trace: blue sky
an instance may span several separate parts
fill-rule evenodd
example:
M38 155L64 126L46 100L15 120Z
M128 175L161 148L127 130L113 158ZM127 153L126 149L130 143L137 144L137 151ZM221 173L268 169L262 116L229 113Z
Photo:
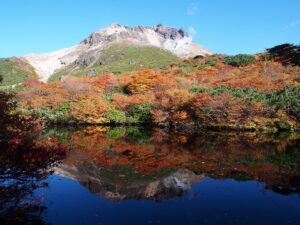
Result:
M0 57L7 57L15 55L22 55L32 52L42 53L71 46L78 43L92 32L115 22L126 25L153 25L161 23L167 25L185 29L191 33L196 41L214 52L230 54L243 53L255 53L278 44L288 42L300 44L300 0L197 0L193 1L183 0L109 0L0 0Z

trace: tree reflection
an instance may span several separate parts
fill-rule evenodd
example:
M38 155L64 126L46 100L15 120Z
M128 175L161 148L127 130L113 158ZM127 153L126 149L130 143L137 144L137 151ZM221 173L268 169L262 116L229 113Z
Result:
M0 218L1 224L44 224L42 216L46 209L43 205L43 199L34 196L34 191L38 189L47 187L47 182L44 181L49 175L53 173L52 168L58 161L64 157L67 150L67 148L59 143L56 139L37 140L31 141L19 139L21 144L9 142L3 143L0 146L1 149L0 156Z
M32 118L25 118L13 112L15 105L13 94L0 92L0 225L10 224L19 225L25 225L46 224L43 219L43 215L47 209L43 204L43 199L38 198L34 195L34 191L40 188L48 187L45 178L52 173L51 168L61 159L65 157L67 147L63 145L55 138L39 139L38 136L42 131L42 127L40 123Z
M150 132L135 128L120 128L88 127L71 133L69 143L72 148L72 152L64 161L60 174L66 172L77 179L92 191L105 196L124 196L121 198L144 198L148 198L145 191L150 188L157 187L157 192L161 193L161 186L154 186L155 182L161 183L165 178L182 169L187 169L190 175L203 175L218 179L230 178L241 181L250 180L264 181L265 187L282 194L299 193L300 161L300 135L285 133L275 135L248 133L235 133L208 132L192 135L181 134L156 130ZM118 190L113 195L111 190ZM71 167L77 170L69 170ZM164 198L161 195L158 199Z

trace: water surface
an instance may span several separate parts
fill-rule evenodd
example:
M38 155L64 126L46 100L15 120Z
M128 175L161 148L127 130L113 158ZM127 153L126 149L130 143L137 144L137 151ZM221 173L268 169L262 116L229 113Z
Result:
M274 136L253 133L205 132L195 135L176 134L158 130L131 128L116 128L88 127L80 129L48 129L30 143L22 153L17 151L1 153L0 201L1 224L129 224L298 224L300 220L300 200L299 196L300 186L300 137L296 134L279 134Z

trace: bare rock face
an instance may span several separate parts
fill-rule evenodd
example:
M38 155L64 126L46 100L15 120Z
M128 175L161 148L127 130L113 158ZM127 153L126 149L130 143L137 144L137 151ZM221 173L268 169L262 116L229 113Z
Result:
M101 50L102 50L112 44L123 43L141 46L152 46L167 50L184 59L201 55L210 55L212 52L195 43L184 30L168 27L161 24L154 26L147 27L141 26L123 26L119 24L113 24L110 26L99 30L93 33L79 44L69 48L63 49L53 52L42 54L30 54L23 57L35 68L42 81L47 82L48 78L56 71L65 67L75 62L75 63L86 66L90 66L98 60L101 55Z
M165 39L173 39L171 40L181 39L185 37L188 37L188 34L182 29L176 30L178 29L162 26L164 25L160 24L155 27L155 32L156 32L160 35Z
M79 55L77 59L76 58L75 63L80 65L87 66L91 65L96 62L100 55L100 52L96 50L92 50L92 51L87 52Z

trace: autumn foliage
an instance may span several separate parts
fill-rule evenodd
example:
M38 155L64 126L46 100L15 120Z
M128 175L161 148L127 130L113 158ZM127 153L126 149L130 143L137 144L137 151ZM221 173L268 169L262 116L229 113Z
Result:
M299 118L298 114L300 109L299 94L300 69L292 66L284 66L278 62L261 60L259 56L243 56L242 61L247 63L232 66L228 61L228 57L221 55L215 55L202 58L191 59L171 66L156 70L144 68L127 74L116 75L112 74L101 75L94 78L86 77L76 78L71 76L65 77L62 81L46 84L30 81L23 83L24 89L17 93L20 109L26 113L34 113L40 115L46 120L52 122L66 122L71 121L76 122L98 124L121 123L129 124L146 122L140 118L150 118L152 123L165 126L193 123L204 127L226 127L232 129L296 129L299 125ZM241 59L233 57L231 60Z

